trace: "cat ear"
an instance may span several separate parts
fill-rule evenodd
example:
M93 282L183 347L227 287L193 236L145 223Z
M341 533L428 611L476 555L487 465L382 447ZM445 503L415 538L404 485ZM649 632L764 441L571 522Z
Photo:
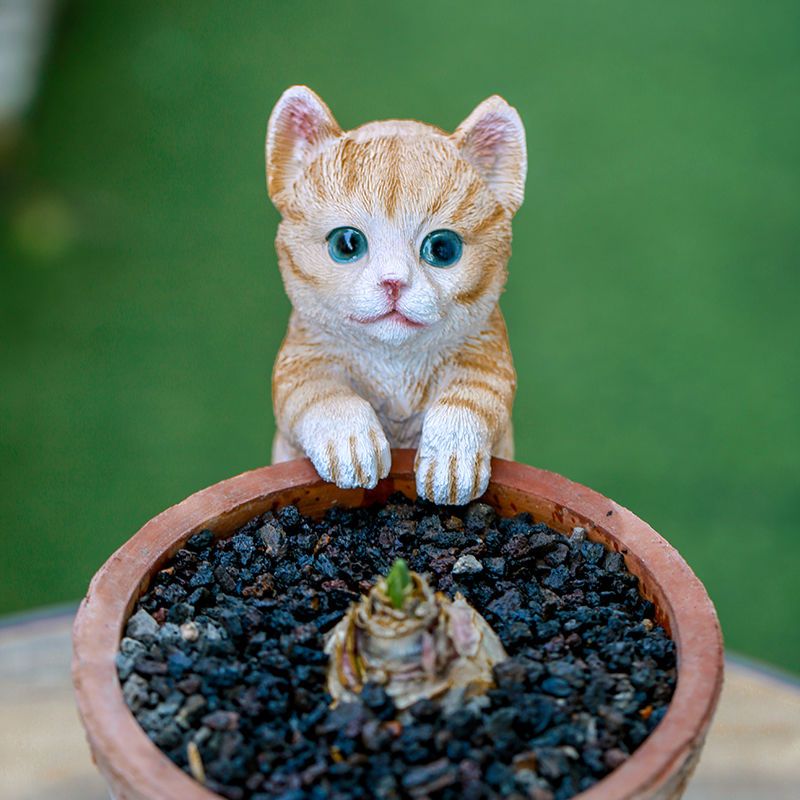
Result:
M320 147L328 140L338 137L342 132L338 124L327 106L318 95L306 86L296 85L286 90L279 99L269 118L266 142L266 162L268 194L279 209L282 196L290 190L296 179Z
M451 136L464 156L479 172L499 202L514 214L523 202L527 163L525 132L521 119L517 111L498 95L494 95L481 102Z

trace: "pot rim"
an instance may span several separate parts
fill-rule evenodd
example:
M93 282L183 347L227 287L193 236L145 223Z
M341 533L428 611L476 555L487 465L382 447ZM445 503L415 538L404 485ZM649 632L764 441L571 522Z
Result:
M114 659L130 612L158 568L196 531L214 527L235 513L244 521L268 505L270 497L294 490L311 491L324 485L343 498L356 499L356 505L387 497L397 478L407 493L414 488L413 449L394 449L390 474L373 490L338 490L320 478L310 461L303 458L245 472L197 492L150 520L112 555L94 576L74 621L72 671L79 713L97 766L108 782L125 788L116 800L220 800L220 796L207 789L181 770L147 736L124 701ZM595 491L552 472L493 457L491 483L483 499L490 503L494 491L537 497L555 507L555 526L583 524L591 538L600 538L624 555L629 569L650 584L677 648L678 681L665 717L624 763L574 800L635 800L689 778L684 768L688 759L697 759L722 688L723 664L722 636L714 607L700 580L671 545L635 514Z

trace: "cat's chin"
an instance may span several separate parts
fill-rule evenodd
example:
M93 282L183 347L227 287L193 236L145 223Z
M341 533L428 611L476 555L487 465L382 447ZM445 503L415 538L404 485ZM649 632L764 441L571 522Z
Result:
M393 346L402 346L414 341L424 331L430 328L430 325L409 319L399 312L394 311L374 318L360 318L352 315L348 317L354 330L359 331L359 339L367 338L377 343Z
M398 311L394 310L386 314L371 318L362 318L350 315L350 319L362 325L369 326L385 325L398 326L403 328L416 329L426 328L425 324L408 318Z

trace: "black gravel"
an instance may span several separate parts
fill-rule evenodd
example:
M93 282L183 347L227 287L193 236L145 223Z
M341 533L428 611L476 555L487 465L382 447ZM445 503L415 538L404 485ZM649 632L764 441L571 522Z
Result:
M155 578L130 621L116 662L126 702L152 740L189 774L187 744L194 741L202 759L207 787L231 800L302 800L306 798L520 798L564 800L591 786L628 757L663 717L675 684L675 645L653 620L654 606L639 595L637 579L627 572L622 557L587 539L579 528L567 539L525 513L502 519L485 503L461 507L439 506L395 494L386 505L354 510L333 507L319 523L300 515L294 505L253 518L228 539L215 543L212 531L198 532ZM483 698L446 717L434 701L421 701L411 708L415 722L401 726L386 692L373 684L364 689L362 702L329 709L323 636L399 555L449 596L460 590L496 630L511 658L495 668L496 687Z

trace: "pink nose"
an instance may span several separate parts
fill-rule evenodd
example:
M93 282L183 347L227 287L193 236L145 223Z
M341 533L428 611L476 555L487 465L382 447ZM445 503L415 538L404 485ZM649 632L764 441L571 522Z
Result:
M403 288L408 284L398 279L383 279L380 285L384 287L392 301L397 299L402 288Z

